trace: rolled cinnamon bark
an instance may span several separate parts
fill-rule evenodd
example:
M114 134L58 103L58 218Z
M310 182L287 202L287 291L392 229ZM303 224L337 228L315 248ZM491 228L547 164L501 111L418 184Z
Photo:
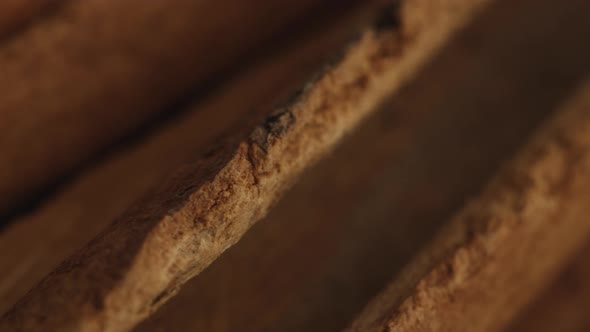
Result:
M335 49L340 50L351 40L372 13L366 10L360 12L358 8L353 12L330 18L323 17L317 31L299 36L301 40L271 51L250 67L245 68L212 92L210 97L194 101L182 116L162 126L136 144L127 147L111 155L104 161L89 169L50 198L32 214L14 220L0 234L0 250L20 254L3 256L0 260L0 270L10 272L0 275L0 312L4 312L59 263L89 241L150 189L161 182L184 163L193 161L206 150L210 148L222 134L238 124L244 125L263 117L268 107L272 107L279 95L292 91L293 86L298 87L313 74L326 59L332 58Z
M308 82L299 93L283 106L277 108L243 140L230 139L228 145L212 152L186 168L173 180L127 212L84 248L64 262L3 317L1 327L32 329L42 326L46 329L113 330L128 329L151 313L173 294L186 280L198 273L242 235L251 225L261 218L299 173L324 154L406 80L460 27L467 21L472 9L482 3L469 3L458 13L449 8L429 24L412 20L423 14L410 6L400 23L398 7L382 13L391 17L368 27L339 60L326 69L314 80ZM442 18L455 17L452 23Z
M585 73L588 48L578 47L575 42L584 39L583 30L560 24L559 20L570 15L551 15L542 19L531 14L529 22L521 17L533 7L514 7L512 3L505 2L483 14L488 18L475 20L460 33L377 114L316 169L307 171L302 179L267 217L246 234L244 238L182 289L178 295L138 327L136 331L158 331L162 329L224 331L318 331L335 330L346 325L358 310L413 258L417 251L430 241L432 234L491 178L501 162L509 159L545 117L558 109L561 100L568 97ZM568 41L562 39L565 32L580 32ZM497 14L502 15L504 26L498 27ZM551 52L545 50L549 40L555 48ZM400 290L401 295L412 290L411 285ZM505 311L514 313L515 308L508 306ZM517 30L526 23L530 28ZM527 55L537 54L534 60ZM509 37L504 31L513 31Z
M202 0L182 0L168 1L68 0L56 5L50 14L43 15L0 44L0 149L2 156L0 167L0 215L50 185L94 155L146 123L158 113L171 111L164 108L232 64L253 52L266 40L277 38L277 34L313 8L330 5L330 1L318 2L313 0L291 1L263 0L246 2L239 0L218 1ZM46 2L11 2L7 11L0 12L16 19Z
M489 185L479 197L468 204L439 235L365 310L353 324L349 331L496 331L505 327L513 317L550 279L559 266L581 247L590 234L590 225L586 222L590 211L590 134L590 83L586 82L569 102L551 119L519 154Z

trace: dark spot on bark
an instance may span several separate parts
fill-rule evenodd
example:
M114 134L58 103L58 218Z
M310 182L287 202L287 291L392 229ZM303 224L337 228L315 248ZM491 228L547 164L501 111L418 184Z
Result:
M271 138L276 138L284 136L292 126L295 121L295 118L289 107L283 108L277 110L268 116L262 124L255 128L255 129L250 136L250 141L260 147L265 152L267 151Z
M511 168L503 172L502 177L502 183L512 191L523 197L525 196L525 192L534 185L534 182L530 176L531 175L518 173L516 169Z
M173 292L171 289L165 289L164 291L160 292L157 296L153 298L150 304L150 307L158 307L160 303L161 303L170 296Z
M365 89L367 87L369 79L367 75L363 75L361 76L355 80L355 85L361 88L361 89Z
M347 47L344 47L336 52L332 55L326 59L323 66L320 71L317 72L311 81L316 82L322 77L329 71L340 64L348 53L350 48L357 43L361 36L360 32L359 34L354 37L348 42Z
M92 299L92 303L95 309L99 311L103 310L105 306L104 307L104 302L102 296L99 294L95 294Z
M264 125L271 134L277 137L283 136L290 128L294 122L294 117L290 109L286 108L280 110L274 114L271 114L266 120Z
M255 128L255 129L250 136L250 139L251 143L259 147L262 151L266 153L267 145L267 139L268 133L265 127L264 126L260 126Z
M443 262L442 261L442 266L438 269L437 269L435 274L433 275L434 279L431 281L435 284L433 285L441 286L445 285L450 282L450 280L454 277L455 273L455 272L451 258L446 258L448 259Z
M390 4L386 6L380 11L381 15L377 19L374 25L376 31L385 31L396 30L400 28L402 23L401 20L401 5L399 0L393 0Z
M392 330L389 325L388 322L392 321L398 318L401 314L399 307L400 306L397 306L393 308L392 307L391 311L388 310L383 313L377 320L378 324L382 326L383 326L382 331L385 332L392 332Z

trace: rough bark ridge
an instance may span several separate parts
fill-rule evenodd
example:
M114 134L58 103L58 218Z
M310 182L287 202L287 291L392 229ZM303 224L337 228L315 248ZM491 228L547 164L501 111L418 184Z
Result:
M530 301L531 297L539 291L564 260L581 246L590 233L590 225L585 221L589 214L590 182L590 84L586 83L579 92L520 153L488 187L482 194L453 219L437 240L415 260L397 280L371 304L352 326L350 331L493 331L502 328L520 308ZM407 298L400 303L399 298L407 284L421 274L426 266L431 266L419 280ZM440 257L440 252L446 252L443 259L433 262L433 257Z
M36 327L90 330L125 330L151 312L176 291L183 282L200 271L243 234L256 221L262 217L281 192L291 183L298 173L330 148L348 131L353 128L440 46L449 35L468 18L460 15L450 23L441 19L431 26L426 26L412 20L424 13L410 6L401 12L401 20L395 19L388 22L403 22L401 27L381 23L369 29L349 48L341 59L302 89L294 101L274 113L245 140L232 149L215 152L179 174L177 179L129 211L97 238L48 276L8 313L3 318L2 327L32 329ZM449 9L439 14L444 17L458 14ZM465 13L477 5L463 5Z
M306 34L301 41L273 51L251 67L237 73L207 98L194 101L184 115L166 124L137 144L129 146L111 155L108 159L85 172L48 200L33 213L13 221L0 235L0 252L18 252L18 255L5 255L0 262L0 270L9 272L0 275L0 312L4 312L57 265L89 241L150 189L165 180L167 176L181 165L192 162L222 134L232 128L244 128L244 119L259 119L276 101L276 97L296 89L313 74L325 59L333 56L334 49L340 49L355 36L373 13L369 11L364 13L357 11L327 20L323 18L319 28L312 35Z
M0 42L0 149L3 161L0 165L0 216L44 188L51 185L101 151L147 123L173 101L192 92L196 85L211 82L211 76L221 73L280 31L319 4L310 0L288 2L272 0L218 2L206 0L149 1L87 0L26 1L17 3L11 0L0 5L0 29L1 33L4 13L12 20L22 21L36 16L32 13L46 7L52 10Z

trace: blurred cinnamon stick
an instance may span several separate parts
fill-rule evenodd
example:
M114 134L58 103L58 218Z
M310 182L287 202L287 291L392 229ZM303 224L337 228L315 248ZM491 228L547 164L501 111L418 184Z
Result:
M563 270L559 269L559 274L547 287L523 312L519 314L506 331L531 332L557 331L570 332L586 331L590 329L590 319L588 315L588 309L590 305L590 266L588 259L590 252L590 246L588 242L570 261L564 262L568 264ZM551 271L552 275L558 271Z
M336 143L345 133L353 128L417 69L458 28L465 22L471 9L478 5L465 5L463 16L454 11L442 11L440 17L451 15L456 18L451 22L441 19L430 25L412 20L423 14L420 8L402 12L403 24L400 29L397 7L385 13L392 17L367 29L338 62L305 87L292 101L274 111L251 134L248 139L213 152L204 159L190 166L173 181L129 211L102 234L48 276L8 313L3 317L2 326L33 329L40 324L48 328L72 327L91 330L97 328L124 330L134 325L169 298L189 278L198 273L245 232L255 222L263 216L279 194L284 191L299 173ZM405 32L414 38L405 40Z
M479 198L469 203L465 209L456 216L434 242L417 257L395 281L367 307L361 316L351 327L350 331L412 331L421 330L444 331L497 331L504 327L512 318L551 278L552 273L581 247L590 234L590 224L586 223L590 210L590 117L590 85L587 81L575 95L501 173L490 184Z
M244 126L244 118L254 121L277 101L277 97L299 86L317 71L318 67L346 44L370 18L372 12L365 8L333 17L324 17L316 32L302 34L297 42L271 50L257 62L237 73L212 93L210 97L194 101L183 115L143 138L138 144L129 146L111 155L103 162L88 170L46 201L33 214L12 220L9 226L0 233L0 250L7 252L19 252L19 255L7 255L0 259L0 270L10 272L0 275L0 312L4 312L59 263L89 241L150 189L163 181L180 166L196 159L214 143L216 139L238 123Z
M0 5L0 41L14 33L20 28L24 28L28 24L32 24L35 19L45 11L50 11L54 8L65 2L67 0L4 0Z
M167 112L166 107L227 68L233 63L252 53L264 42L277 37L276 33L284 30L315 8L338 5L327 0L320 2L309 0L287 2L274 0L243 1L231 0L224 1L194 0L163 1L71 0L52 3L45 1L11 1L0 6L0 25L12 26L34 15L44 4L54 7L50 14L39 16L0 44L0 147L3 156L0 165L0 215L20 205L112 144L149 121L158 113Z

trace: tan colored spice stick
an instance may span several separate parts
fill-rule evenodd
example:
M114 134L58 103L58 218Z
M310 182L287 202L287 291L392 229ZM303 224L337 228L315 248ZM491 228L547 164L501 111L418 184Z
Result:
M171 1L67 0L51 13L40 18L11 38L0 44L0 150L3 156L0 165L0 213L4 212L74 169L96 153L148 121L157 113L200 83L237 61L263 43L318 4L314 0L291 1L267 0L247 1L177 0Z
M188 168L166 187L129 211L97 238L46 278L3 318L3 326L33 329L40 324L47 328L126 330L150 313L174 293L181 284L200 271L243 234L250 226L264 215L277 197L302 170L324 153L368 114L406 79L459 27L469 18L467 14L480 2L462 6L463 11L450 10L437 12L439 18L453 17L452 22L441 19L425 25L418 18L424 13L410 6L401 11L401 27L397 16L364 32L358 41L350 47L342 59L306 87L297 99L274 113L235 149L215 153L202 162Z
M0 260L0 270L7 272L0 275L0 312L4 312L59 263L94 237L131 204L143 196L148 189L162 181L167 175L184 163L194 160L225 131L245 118L255 119L262 116L261 112L273 104L273 100L285 90L292 91L290 85L307 80L327 58L332 57L335 49L339 50L358 32L359 24L365 25L372 12L355 12L332 18L323 24L311 36L307 35L300 41L264 56L259 63L243 70L206 99L194 103L185 115L160 129L136 145L131 146L109 157L106 161L87 171L45 203L32 214L13 221L10 225L0 233L0 251L17 255L3 255Z
M509 157L544 117L556 110L558 101L567 96L583 74L584 56L571 56L587 50L561 42L563 31L552 33L549 26L562 15L553 15L547 20L523 21L522 13L530 11L530 7L521 7L510 16L504 16L502 30L497 25L497 20L477 20L458 36L380 112L331 157L316 169L310 170L265 220L248 232L244 238L182 289L178 295L140 326L136 331L187 330L228 331L329 331L345 325L387 281L427 242L438 227L489 179L502 159ZM545 50L548 43L564 57L557 59ZM508 7L492 8L496 14L501 9L516 10L510 3L503 3ZM503 32L518 29L509 36ZM522 30L525 21L531 28ZM534 62L529 56L537 53Z
M586 221L590 211L590 96L590 83L586 83L580 90L499 175L492 182L478 199L473 201L451 221L446 230L371 304L351 327L350 331L495 331L503 327L540 289L550 277L550 273L581 246L590 234L590 224ZM408 288L417 276L416 287ZM405 299L399 298L410 291Z

